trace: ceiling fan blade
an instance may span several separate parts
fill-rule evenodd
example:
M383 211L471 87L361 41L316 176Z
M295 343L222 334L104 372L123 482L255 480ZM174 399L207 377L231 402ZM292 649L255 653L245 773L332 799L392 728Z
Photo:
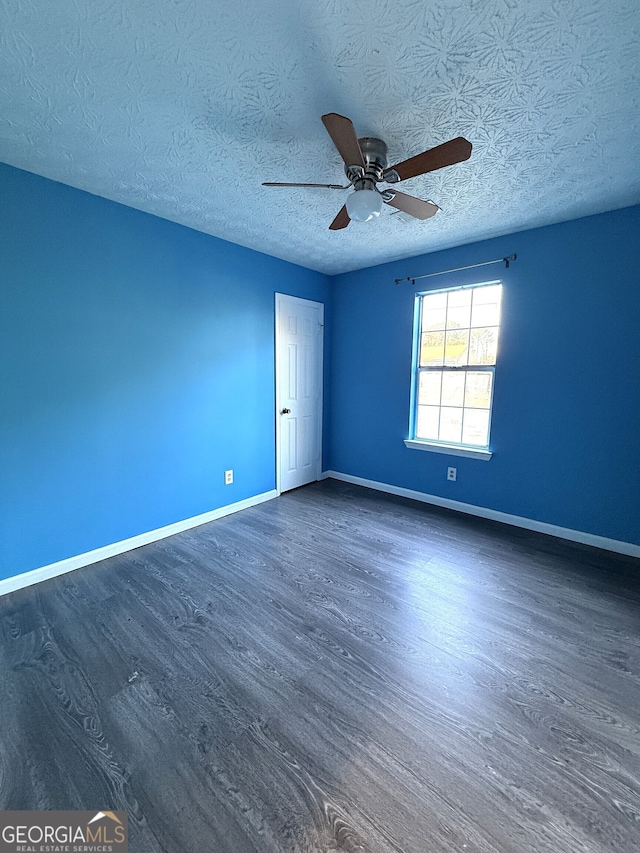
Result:
M417 198L394 190L394 197L385 203L416 218L422 220L432 217L440 208L435 204L431 202L422 200Z
M336 113L330 113L322 116L322 120L330 136L342 158L346 166L360 166L364 168L365 164L359 144L357 135L351 120Z
M348 226L351 220L347 212L346 205L341 208L339 212L329 227L330 230L339 230L344 228Z
M467 160L471 156L472 144L462 137L458 137L406 160L386 170L384 174L386 179L388 174L394 172L399 176L397 180L404 180L417 176L451 165Z
M306 187L319 188L342 189L347 189L351 186L349 184L344 186L340 185L328 184L304 183L269 182L263 182L261 186L268 186L273 187L277 186L284 187Z

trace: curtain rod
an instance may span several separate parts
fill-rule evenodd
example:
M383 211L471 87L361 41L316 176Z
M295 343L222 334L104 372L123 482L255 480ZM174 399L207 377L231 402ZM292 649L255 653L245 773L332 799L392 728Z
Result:
M504 263L507 270L511 263L517 259L517 255L515 253L505 257L452 269L435 272L413 277L408 277L400 279L395 279L395 284L397 285L404 281L408 281L414 284L417 280L439 275L449 273L462 271L478 267L499 263Z

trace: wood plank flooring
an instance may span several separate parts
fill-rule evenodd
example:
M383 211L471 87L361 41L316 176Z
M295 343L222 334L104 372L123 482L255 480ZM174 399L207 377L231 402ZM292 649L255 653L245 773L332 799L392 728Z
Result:
M327 853L595 853L640 851L640 561L326 480L237 514L0 599L0 809L128 809L131 851L138 853Z

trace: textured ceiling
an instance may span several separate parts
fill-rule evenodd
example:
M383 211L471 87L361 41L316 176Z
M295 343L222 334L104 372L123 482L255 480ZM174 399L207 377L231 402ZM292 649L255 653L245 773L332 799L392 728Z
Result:
M314 269L335 273L640 202L640 2L629 0L331 0L0 0L0 161ZM391 164L461 134L474 144L471 160L401 184L401 190L436 202L443 209L429 221L402 222L386 207L380 220L331 233L327 228L348 193L334 190L262 188L262 180L342 182L342 163L319 118L331 110L351 117L359 134L380 136L388 143Z

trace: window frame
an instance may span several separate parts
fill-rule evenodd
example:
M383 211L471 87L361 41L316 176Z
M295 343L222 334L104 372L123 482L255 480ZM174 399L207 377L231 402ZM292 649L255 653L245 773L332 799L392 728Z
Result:
M497 353L494 365L436 365L429 367L420 367L420 353L423 297L441 293L447 293L464 290L473 290L483 287L499 285L505 287L501 279L423 291L415 294L412 347L411 385L409 421L409 437L404 440L406 448L472 458L488 461L492 458L491 441L491 433L496 370L498 359ZM471 445L460 442L448 442L437 439L425 439L416 437L418 409L418 392L421 372L435 372L436 371L460 373L477 372L490 372L492 376L487 437L487 445ZM498 326L498 336L500 335L502 320L502 299L505 292L501 289L500 314Z

